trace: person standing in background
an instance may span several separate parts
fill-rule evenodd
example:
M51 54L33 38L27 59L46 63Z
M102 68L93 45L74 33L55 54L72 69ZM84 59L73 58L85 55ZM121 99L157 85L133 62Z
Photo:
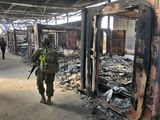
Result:
M5 59L5 53L7 44L6 43L3 37L2 37L0 41L0 45L2 53L2 59Z

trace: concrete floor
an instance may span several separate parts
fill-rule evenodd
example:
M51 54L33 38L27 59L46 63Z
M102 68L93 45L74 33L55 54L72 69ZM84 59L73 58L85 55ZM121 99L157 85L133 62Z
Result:
M54 105L50 106L45 105L39 103L40 97L37 90L36 85L36 83L34 73L31 77L31 79L27 80L28 72L30 70L30 66L25 65L20 57L13 55L8 52L7 51L6 60L2 60L1 57L1 52L0 55L0 120L89 120L89 111L81 105L85 104L80 98L78 95L71 91L63 92L62 93L62 88L59 88L56 84L56 89L55 94L53 99Z

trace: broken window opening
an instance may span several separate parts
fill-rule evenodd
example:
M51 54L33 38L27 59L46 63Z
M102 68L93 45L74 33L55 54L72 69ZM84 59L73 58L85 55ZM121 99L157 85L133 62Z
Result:
M101 28L104 29L109 29L107 28L109 27L112 31L113 29L114 24L113 26L114 23L114 17L112 16L110 16L110 21L110 25L108 26L108 18L109 16L104 16L102 19L101 24Z

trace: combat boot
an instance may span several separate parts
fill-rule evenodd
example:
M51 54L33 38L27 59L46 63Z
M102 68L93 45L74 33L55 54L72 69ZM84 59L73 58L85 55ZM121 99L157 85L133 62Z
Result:
M47 101L47 105L52 105L54 103L51 101L51 97L48 97Z
M40 103L46 104L46 99L44 95L41 95L41 98Z

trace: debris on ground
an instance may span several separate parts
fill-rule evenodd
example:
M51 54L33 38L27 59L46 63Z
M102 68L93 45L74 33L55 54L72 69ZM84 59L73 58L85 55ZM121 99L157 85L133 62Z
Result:
M97 106L101 106L102 108L107 109L105 113L101 112L103 110L99 110L98 115L99 116L105 120L124 120L128 119L124 117L126 112L128 112L131 105L130 95L131 89L132 78L133 66L133 61L127 58L118 56L113 56L112 58L108 56L101 56L100 59L101 62L100 67L100 75L99 82L100 96L96 99L98 99ZM108 111L112 113L113 115L113 117L108 118Z
M100 92L98 97L93 99L90 98L85 95L81 95L81 99L85 100L87 105L91 108L91 113L95 118L96 116L96 120L126 120L124 113L125 113L129 110L131 103L130 96L132 77L133 65L133 61L127 58L122 57L118 56L114 56L111 58L108 56L101 56L100 59L100 67L99 86ZM77 91L80 87L80 58L77 54L77 56L62 56L59 62L60 64L60 70L57 74L58 80L59 85L64 88L64 91L68 90L72 90Z
M128 82L129 81L131 81L133 68L133 61L127 58L122 57L118 56L113 56L112 58L108 56L101 56L100 59L101 63L100 61L100 77L106 80L107 81L115 81L115 82L124 84Z
M57 76L59 85L63 87L66 90L73 90L78 91L76 90L80 88L80 57L78 56L71 56L69 57L61 57L61 59L59 61L60 66L59 67L59 71L56 76Z

